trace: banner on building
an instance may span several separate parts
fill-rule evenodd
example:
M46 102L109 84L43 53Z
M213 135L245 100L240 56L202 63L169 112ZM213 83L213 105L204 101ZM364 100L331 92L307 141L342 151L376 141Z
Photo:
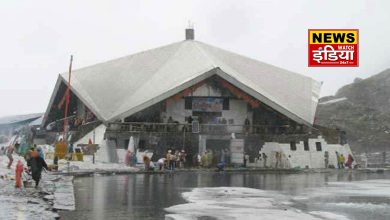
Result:
M308 29L308 67L358 67L359 63L359 29Z
M192 101L192 109L193 111L204 112L221 112L223 109L223 98L193 98Z

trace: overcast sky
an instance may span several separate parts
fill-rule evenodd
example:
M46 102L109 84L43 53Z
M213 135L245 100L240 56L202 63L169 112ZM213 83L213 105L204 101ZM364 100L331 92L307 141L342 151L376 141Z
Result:
M2 0L0 4L0 102L0 116L38 112L45 111L59 73L67 71L70 53L74 55L74 65L75 69L174 42L184 40L184 30L190 20L194 23L196 39L212 45L254 58L292 71L310 76L319 81L323 81L321 96L334 94L341 86L351 82L357 77L365 78L390 67L390 1L274 1L212 1L208 0L202 1L144 1L99 1L95 0L87 1L72 0L60 1L38 1ZM360 68L307 68L307 28L360 28Z

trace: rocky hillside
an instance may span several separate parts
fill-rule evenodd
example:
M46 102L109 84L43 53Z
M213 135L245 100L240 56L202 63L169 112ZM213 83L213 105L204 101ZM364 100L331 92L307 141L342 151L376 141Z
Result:
M317 110L316 119L315 123L319 125L341 129L346 131L349 142L353 150L357 152L370 152L390 150L390 69L387 70L366 79L355 79L354 83L345 86L338 90L335 96L329 96L321 98Z

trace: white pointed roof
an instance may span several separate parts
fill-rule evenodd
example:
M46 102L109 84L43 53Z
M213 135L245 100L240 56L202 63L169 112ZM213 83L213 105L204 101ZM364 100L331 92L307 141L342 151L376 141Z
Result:
M167 98L184 89L216 74L283 114L300 123L313 124L315 112L319 97L320 83L308 77L298 74L249 58L230 52L193 40L186 40L180 42L91 66L76 70L72 72L71 87L72 91L103 121L110 121L126 117ZM59 75L59 81L67 82L68 72Z
M10 116L0 117L0 125L7 125L19 123L26 121L32 121L39 118L44 114L42 113L31 113L33 114L18 115L14 115Z

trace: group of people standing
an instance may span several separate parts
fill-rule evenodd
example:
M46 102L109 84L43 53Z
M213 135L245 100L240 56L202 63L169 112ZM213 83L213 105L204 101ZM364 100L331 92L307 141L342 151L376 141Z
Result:
M354 159L351 154L348 154L347 160L343 154L339 154L336 150L337 164L337 168L340 169L344 169L345 167L349 167L347 168L352 169L352 164L354 161Z
M214 167L221 163L226 164L230 164L230 152L228 149L224 149L218 150L207 149L202 155L200 154L195 155L195 157L193 163L195 167L199 167L208 168Z
M255 163L262 163L261 165L262 167L267 168L267 163L268 155L267 157L266 153L259 151L258 157L256 158L255 159Z
M27 176L31 175L32 178L35 182L35 187L37 188L41 179L41 174L43 169L48 170L48 167L44 159L44 154L42 148L38 146L38 147L34 144L27 152L24 156L25 162L26 160L27 167L24 166L21 160L18 161L15 170L15 178L16 182L15 187L19 188L22 187L21 181L26 182L28 178ZM11 145L5 148L5 152L9 160L7 166L10 170L14 160L13 155L20 145L20 144L16 143L13 145ZM24 176L24 178L21 177Z
M160 161L159 166L159 170L165 169L163 168L165 167L169 168L168 169L173 171L174 170L178 167L179 168L184 168L184 163L185 165L187 158L186 160L187 155L185 151L183 150L175 150L174 153L172 149L168 150L164 161L162 157L159 161ZM161 164L161 162L164 162L164 164Z
M129 150L127 150L125 157L125 162L126 166L135 166L137 162L137 160L136 153Z
M148 156L144 156L143 161L145 166L145 170L151 170L150 167L157 167L161 171L166 169L173 171L176 169L180 169L184 168L186 164L188 165L192 164L193 167L201 168L209 168L216 167L230 163L230 153L228 149L216 150L214 152L210 149L206 150L203 154L188 155L184 150L174 150L170 149L166 151L165 157L160 158L155 164L150 158L145 158Z
M175 169L180 168L184 168L185 165L187 161L187 153L183 150L173 150L169 149L166 154L165 157L163 157L154 162L153 161L154 155L151 159L146 153L142 158L144 166L145 171L153 171L157 168L160 172L166 169L174 171ZM137 162L137 160L136 153L133 153L129 151L128 150L125 159L125 164L129 166L135 166Z

